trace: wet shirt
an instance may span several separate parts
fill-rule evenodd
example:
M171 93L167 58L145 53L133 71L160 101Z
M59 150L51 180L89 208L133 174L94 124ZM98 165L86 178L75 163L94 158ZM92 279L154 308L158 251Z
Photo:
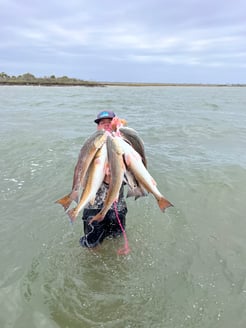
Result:
M99 209L103 208L104 202L106 198L108 190L109 190L109 186L107 183L103 182L101 186L98 190L96 195L95 200L93 204L89 203L87 204L86 208L89 209ZM117 205L118 212L119 211L121 211L127 207L126 202L124 196L124 186L123 183L120 189ZM111 209L114 209L114 204L112 204Z

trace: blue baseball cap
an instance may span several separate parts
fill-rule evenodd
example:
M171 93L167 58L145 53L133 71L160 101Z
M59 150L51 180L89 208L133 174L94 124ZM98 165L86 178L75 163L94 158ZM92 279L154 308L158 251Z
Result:
M107 118L112 119L116 116L114 112L112 111L104 111L100 112L97 116L97 118L93 121L98 124L101 119Z

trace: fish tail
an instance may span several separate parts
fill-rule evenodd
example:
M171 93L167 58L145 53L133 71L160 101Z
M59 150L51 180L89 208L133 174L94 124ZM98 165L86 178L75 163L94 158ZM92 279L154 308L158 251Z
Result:
M69 217L71 222L75 222L75 221L77 217L77 213L75 208L71 208L73 209L70 209L67 213Z
M58 203L62 205L65 211L68 209L72 201L71 196L70 198L70 194L69 194L65 196L64 197L59 199L54 202L57 203Z
M158 204L162 212L164 212L166 208L171 207L169 206L173 206L168 200L163 197L162 197L158 200Z

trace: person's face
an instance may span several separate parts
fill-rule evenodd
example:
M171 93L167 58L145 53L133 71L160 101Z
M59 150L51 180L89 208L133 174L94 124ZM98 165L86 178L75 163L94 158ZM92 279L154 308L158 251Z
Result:
M106 118L102 119L101 119L98 124L97 126L97 130L105 130L111 132L112 129L111 128L110 122L111 124L112 119Z

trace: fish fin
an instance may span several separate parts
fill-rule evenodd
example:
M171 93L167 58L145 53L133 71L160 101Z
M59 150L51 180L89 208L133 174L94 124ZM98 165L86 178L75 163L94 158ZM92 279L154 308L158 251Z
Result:
M60 204L61 204L66 212L66 210L67 210L72 202L72 198L71 200L70 194L69 194L65 196L64 197L59 199L54 202Z
M132 181L130 180L127 174L124 174L123 179L123 183L124 183L128 185L130 189L133 189L137 187L137 183L136 182L132 180Z
M135 200L139 198L140 197L146 196L149 194L146 191L139 187L135 187L137 188L129 189L128 188L127 197L126 195L127 199L129 197L135 197Z
M124 175L123 180L124 185L125 184L129 184L127 177Z
M163 197L162 197L158 200L158 204L162 212L164 212L166 208L171 207L169 206L173 206L168 200Z
M135 200L136 200L141 197L147 197L149 193L147 191L140 188L141 192L141 194L135 196Z
M77 217L76 209L75 208L71 208L73 209L70 209L67 213L69 217L71 222L75 222L75 221Z
M135 190L131 189L129 189L127 193L126 198L133 197L137 197Z

